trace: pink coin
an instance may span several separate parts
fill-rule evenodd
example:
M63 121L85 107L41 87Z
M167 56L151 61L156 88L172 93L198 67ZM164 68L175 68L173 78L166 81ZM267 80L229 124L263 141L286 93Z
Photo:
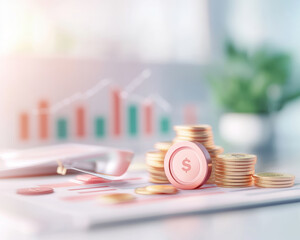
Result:
M33 187L31 188L26 188L18 189L17 192L18 194L25 195L40 195L53 193L55 191L51 188L47 187Z
M183 141L173 144L165 156L164 165L165 173L167 177L171 184L178 188L183 189L194 189L199 187L207 181L210 176L211 172L211 161L210 156L208 152L205 147L201 144L196 142Z

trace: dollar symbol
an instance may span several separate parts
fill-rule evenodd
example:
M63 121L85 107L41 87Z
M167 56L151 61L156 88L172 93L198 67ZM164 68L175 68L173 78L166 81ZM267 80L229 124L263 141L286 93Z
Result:
M190 162L192 162L188 159L186 158L182 161L182 165L185 167L181 167L183 168L181 169L187 173L190 169L191 171L191 167Z

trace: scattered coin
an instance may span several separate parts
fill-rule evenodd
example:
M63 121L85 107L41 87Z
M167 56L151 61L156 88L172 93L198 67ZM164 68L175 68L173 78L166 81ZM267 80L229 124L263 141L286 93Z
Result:
M268 184L255 182L255 186L265 188L285 188L292 187L294 184L294 182L287 184Z
M253 176L254 182L256 187L275 188L281 188L290 187L294 185L295 176L288 174L277 173L271 172L265 172L263 173L258 173Z
M17 194L26 195L40 195L53 193L55 191L51 188L47 187L33 187L31 188L25 188L19 189L17 190Z
M105 194L101 196L100 197L100 201L103 203L110 204L114 204L130 202L134 200L135 200L135 196L131 194L125 193L115 193L111 194Z
M146 190L153 194L174 194L178 192L178 190L174 187L170 185L151 185L146 187Z
M280 173L268 172L264 172L262 173L258 173L253 176L255 178L259 178L257 179L276 181L276 180L280 181L285 180L294 180L295 178L295 176L293 175Z
M146 191L148 190L144 187L139 187L141 188L136 188L135 191L135 193L143 195L152 195L155 194L149 191Z

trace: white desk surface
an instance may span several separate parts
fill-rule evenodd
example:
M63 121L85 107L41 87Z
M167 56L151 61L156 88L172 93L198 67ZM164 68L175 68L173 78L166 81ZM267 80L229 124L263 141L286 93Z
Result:
M47 240L70 239L74 240L81 239L125 239L215 239L300 239L300 202L263 207L254 208L204 214L190 214L190 215L140 221L127 222L122 224L118 224L103 226L87 231L75 231L35 236L15 236L2 234L0 239L36 239ZM296 176L300 176L300 162L296 159L292 160L287 160L267 163L259 166L259 171L282 169L286 172L294 173ZM1 216L0 212L0 221L7 216ZM0 233L4 231L0 225Z

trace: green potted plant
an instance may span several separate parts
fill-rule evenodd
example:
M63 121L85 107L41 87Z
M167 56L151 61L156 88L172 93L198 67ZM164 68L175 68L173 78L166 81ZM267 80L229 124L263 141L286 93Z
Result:
M232 42L228 41L225 45L225 60L222 67L214 70L214 74L209 77L213 92L213 96L222 107L224 111L224 113L220 120L220 132L222 137L228 142L234 145L253 147L263 144L269 140L272 131L270 121L270 114L279 111L289 102L300 96L300 89L292 84L290 76L291 74L291 59L288 54L272 50L268 47L262 47L250 53L245 50L237 48Z

